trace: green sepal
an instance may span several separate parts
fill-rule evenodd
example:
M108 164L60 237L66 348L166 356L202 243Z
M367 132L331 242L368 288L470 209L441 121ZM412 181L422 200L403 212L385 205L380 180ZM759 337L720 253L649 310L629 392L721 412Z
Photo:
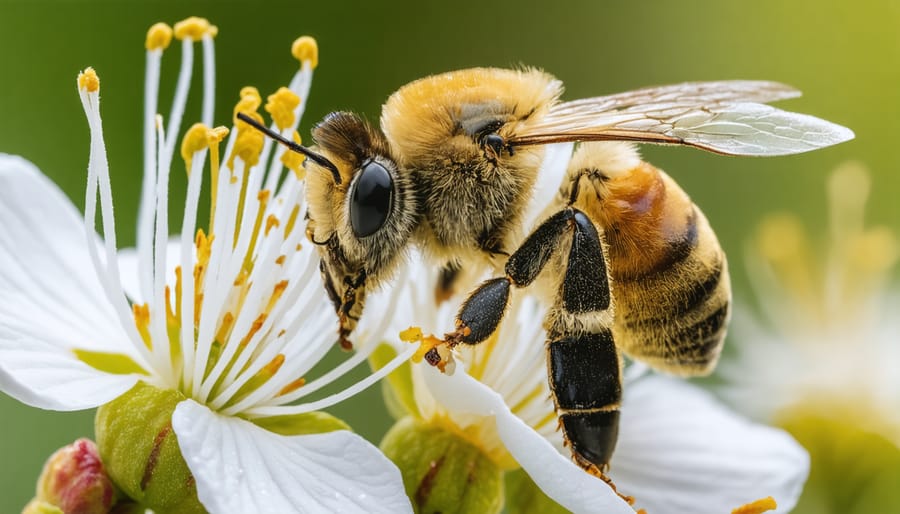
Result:
M127 497L156 512L170 514L189 514L206 512L197 497L195 482L181 454L171 422L172 415L177 404L186 399L182 394L173 390L162 390L140 382L128 392L98 409L95 421L95 434L101 458L110 477Z
M379 448L400 468L406 490L416 514L465 514L470 513L495 514L503 508L503 487L502 472L481 450L454 433L450 432L439 426L427 424L408 415L396 423L387 433Z
M65 514L60 508L47 502L38 499L34 499L26 505L20 514Z
M93 351L80 349L73 349L72 351L78 359L93 368L107 373L120 375L135 374L139 374L148 375L148 372L127 355L117 353Z
M275 416L249 420L260 427L277 434L289 436L322 433L340 430L351 430L350 426L340 419L327 413L316 411L302 414Z
M415 401L411 364L407 361L388 375L381 383L382 393L389 413L396 419L400 419L407 415L420 416L419 410ZM369 355L369 363L373 371L381 368L397 356L397 352L391 345L381 344Z
M508 472L504 475L505 487L506 509L507 514L566 514L570 511L561 506L544 493L523 470L519 469L514 471Z

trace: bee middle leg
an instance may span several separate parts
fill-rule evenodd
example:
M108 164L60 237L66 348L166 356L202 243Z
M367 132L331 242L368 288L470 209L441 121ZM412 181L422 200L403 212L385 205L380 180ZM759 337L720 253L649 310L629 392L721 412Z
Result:
M577 314L607 310L611 303L606 266L599 235L592 223L585 214L576 208L569 207L561 210L538 226L508 259L505 268L505 276L486 280L471 293L462 305L456 317L456 330L445 335L446 341L451 347L461 343L476 344L483 342L494 332L505 314L509 298L510 286L525 287L531 285L550 260L563 247L564 237L571 233L572 238L566 265L566 272L560 290L560 300L565 311Z

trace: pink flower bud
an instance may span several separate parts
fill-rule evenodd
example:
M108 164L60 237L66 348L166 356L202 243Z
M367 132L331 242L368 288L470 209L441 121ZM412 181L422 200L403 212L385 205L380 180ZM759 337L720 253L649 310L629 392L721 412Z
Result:
M95 443L87 439L80 439L60 449L49 458L45 465L38 482L36 499L54 505L67 514L107 514L115 501L114 487L105 470Z

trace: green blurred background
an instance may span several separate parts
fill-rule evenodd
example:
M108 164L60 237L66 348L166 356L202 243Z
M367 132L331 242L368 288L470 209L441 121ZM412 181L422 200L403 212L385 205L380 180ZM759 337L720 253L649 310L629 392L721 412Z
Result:
M288 80L296 67L287 50L294 37L308 33L319 41L320 60L301 134L307 135L311 124L333 109L352 109L377 119L381 102L400 85L424 75L463 67L531 65L543 68L566 82L568 99L681 81L748 78L782 81L802 89L805 97L783 103L785 108L810 113L849 126L856 132L857 140L815 153L773 159L729 158L687 149L645 148L644 156L673 175L708 215L732 261L736 295L740 297L748 284L740 259L750 231L767 212L786 209L796 212L818 233L824 234L824 179L830 170L847 159L858 159L871 168L875 188L867 210L870 221L900 227L900 156L893 140L900 130L900 2L886 0L843 2L765 0L752 2L586 2L508 1L462 3L396 2L388 4L337 2L52 2L0 1L0 151L29 157L81 207L88 152L88 132L74 85L77 72L88 65L97 68L103 82L103 113L116 202L120 242L132 245L141 169L141 125L145 30L156 21L174 22L189 15L205 16L220 28L217 44L217 123L225 123L241 85L256 85L265 94ZM28 408L0 394L0 512L16 512L27 502L44 459L57 448L80 436L92 436L92 412L54 414ZM391 422L382 411L377 387L332 411L376 442ZM175 51L164 62L161 110L167 113L179 61ZM190 104L185 122L199 118L199 104ZM173 204L177 206L184 191L176 181Z

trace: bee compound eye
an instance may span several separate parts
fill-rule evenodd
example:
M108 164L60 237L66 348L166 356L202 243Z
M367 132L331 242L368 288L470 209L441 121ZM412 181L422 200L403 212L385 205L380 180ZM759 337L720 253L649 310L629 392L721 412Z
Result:
M495 133L492 133L485 136L483 140L483 144L491 149L496 156L500 156L502 150L505 144L505 141L503 137Z
M390 212L393 193L393 181L391 175L384 166L373 160L363 165L360 175L354 184L350 204L350 217L351 227L355 236L364 237L374 234L384 225Z

